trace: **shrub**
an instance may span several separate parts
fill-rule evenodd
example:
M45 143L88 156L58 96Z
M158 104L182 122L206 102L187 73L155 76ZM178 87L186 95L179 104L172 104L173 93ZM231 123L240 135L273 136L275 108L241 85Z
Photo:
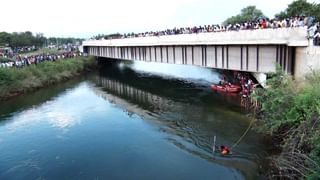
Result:
M293 81L291 77L284 74L282 71L278 70L267 82L268 88L259 91L256 98L262 105L261 112L258 118L264 122L259 124L259 130L273 136L276 141L282 149L281 153L271 158L271 163L273 166L273 171L269 174L270 178L279 177L282 179L299 179L304 178L319 179L320 171L319 167L320 159L320 127L319 123L320 119L320 71L315 71L307 75L303 87L298 86L297 82Z

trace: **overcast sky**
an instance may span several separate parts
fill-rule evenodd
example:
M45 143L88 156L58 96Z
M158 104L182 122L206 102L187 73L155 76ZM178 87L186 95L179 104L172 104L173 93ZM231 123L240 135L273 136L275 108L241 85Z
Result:
M131 32L143 32L153 30L162 30L168 28L220 23L230 16L238 14L242 8L251 5L256 5L258 9L262 10L268 17L272 17L277 13L285 9L293 0L158 0L156 1L150 0L51 0L3 0L0 4L0 31L15 32L28 31L44 33L45 37L78 37L87 38L100 33L106 34L118 32L122 33ZM310 2L319 2L320 0L307 0Z

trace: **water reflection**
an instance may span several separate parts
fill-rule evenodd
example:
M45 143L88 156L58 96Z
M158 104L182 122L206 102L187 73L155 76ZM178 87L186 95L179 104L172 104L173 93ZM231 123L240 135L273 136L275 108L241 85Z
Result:
M39 108L34 108L27 110L20 114L16 114L15 121L11 123L10 127L10 131L14 132L19 129L28 127L31 124L36 123L45 119L53 127L65 130L73 126L77 123L80 123L79 119L74 113L74 112L69 109L62 108L61 109L59 104L47 104L43 105ZM40 114L39 112L40 109Z
M84 87L90 87L91 85L87 83L83 83L79 85L78 84L78 88L65 91L63 94L67 96L59 96L52 99L44 103L24 110L20 112L16 112L12 114L5 119L9 120L14 116L15 120L11 122L9 128L10 132L14 132L21 129L26 128L34 124L43 122L50 124L54 128L60 129L61 131L66 132L75 125L80 124L83 118L83 114L90 113L100 107L96 107L85 103L81 106L75 106L75 102L79 101L80 98L86 103L86 97L88 93L88 89Z

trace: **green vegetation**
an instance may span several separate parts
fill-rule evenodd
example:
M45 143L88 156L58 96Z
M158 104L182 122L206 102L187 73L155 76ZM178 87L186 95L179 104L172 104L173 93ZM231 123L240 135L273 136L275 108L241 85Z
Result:
M261 103L262 107L258 117L263 122L257 126L260 131L269 135L273 138L273 147L279 147L281 152L270 157L272 170L268 174L270 179L320 179L320 120L320 71L314 72L306 76L306 80L302 84L295 81L289 76L278 70L267 83L269 88L258 91L255 98Z
M294 1L290 4L288 6L286 10L279 13L274 16L280 19L282 19L291 17L299 15L312 16L316 16L314 17L318 20L320 20L320 4L314 3L310 3L305 0L298 0Z
M257 9L256 6L250 6L243 8L241 11L241 13L235 16L233 16L224 21L223 25L224 23L225 25L229 24L232 24L241 23L249 21L254 21L258 19L258 18L265 17L261 10Z
M35 65L31 65L27 67L19 69L20 68L0 68L0 99L5 99L17 95L42 87L70 78L84 71L94 68L96 63L95 58L91 57L77 57L79 58L67 59L63 59L53 62L45 62Z
M85 39L77 38L68 37L66 38L51 37L46 39L46 43L47 45L54 44L59 46L60 45L71 43L69 44L75 44L77 42L81 42Z
M25 31L27 32L16 33L18 32L10 33L4 32L0 32L0 46L8 46L12 48L20 47L31 46L42 47L42 45L46 42L46 38L41 33L34 35L29 31Z
M14 61L14 60L10 58L0 57L0 63L3 62L5 62Z
M7 46L13 48L11 49L15 49L19 47L29 47L33 46L38 47L42 47L46 45L52 45L50 44L58 45L69 44L67 43L75 44L76 42L80 42L84 39L74 38L59 38L53 37L47 38L41 33L40 33L33 35L31 31L28 31L24 32L16 32L10 33L4 32L0 32L0 46L6 47Z
M320 3L310 3L305 0L296 0L289 4L286 10L285 10L275 15L276 18L281 19L304 15L305 16L314 16L318 22L320 19ZM242 9L240 14L231 17L225 20L224 23L225 25L230 24L242 23L248 21L256 21L258 18L265 17L262 11L258 9L257 10L255 6L249 6Z

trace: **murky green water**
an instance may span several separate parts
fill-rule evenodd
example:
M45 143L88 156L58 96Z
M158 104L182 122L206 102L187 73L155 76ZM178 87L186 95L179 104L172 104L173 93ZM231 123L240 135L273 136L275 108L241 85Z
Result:
M4 102L0 102L0 179L255 179L259 178L260 166L265 155L264 148L260 136L251 131L233 150L233 154L225 157L212 153L213 136L217 136L217 145L223 144L231 146L235 143L247 128L251 120L238 105L240 99L215 93L209 90L207 81L165 77L135 71L125 65L105 67L97 73L73 80ZM205 74L208 70L199 71Z

